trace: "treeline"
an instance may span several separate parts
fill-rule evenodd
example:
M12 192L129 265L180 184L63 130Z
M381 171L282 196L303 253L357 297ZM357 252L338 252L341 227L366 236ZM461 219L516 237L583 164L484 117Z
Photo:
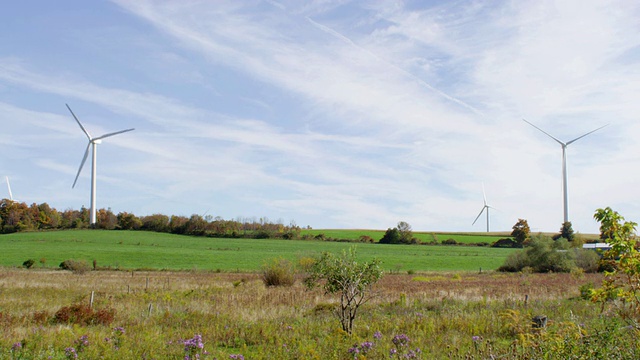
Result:
M193 215L189 217L172 215L156 214L139 217L131 213L123 212L115 214L109 209L98 209L95 228L110 230L140 230L189 235L234 238L277 238L290 239L299 238L301 230L296 224L285 225L280 222L272 222L265 218L241 218L234 220L225 220L220 217ZM11 233L24 231L76 229L91 228L89 209L83 207L79 210L68 209L60 212L46 203L29 205L9 200L4 198L0 204L0 233Z

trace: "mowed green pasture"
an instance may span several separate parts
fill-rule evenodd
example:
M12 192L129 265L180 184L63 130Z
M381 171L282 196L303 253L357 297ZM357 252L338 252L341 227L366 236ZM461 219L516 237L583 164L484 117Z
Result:
M431 232L413 232L413 236L424 243L429 243L434 242L440 243L445 240L452 239L459 243L465 244L486 243L491 244L496 241L503 238L510 238L509 232L501 233L496 232L484 233L453 233ZM322 234L327 238L339 239L356 240L363 236L369 236L377 242L384 236L386 230L332 229L306 229L301 232L302 235L307 235L316 236Z
M40 259L44 260L44 267L55 268L66 259L83 260L90 264L95 260L98 267L119 269L198 270L251 272L259 270L264 263L274 258L282 257L295 262L304 257L312 257L326 251L338 253L352 246L357 247L358 256L364 260L379 258L384 269L390 271L462 271L495 270L513 250L470 246L392 245L365 243L259 239L227 239L198 237L139 231L68 230L66 231L35 232L0 235L0 266L20 266L26 259L35 259L37 268L43 266Z

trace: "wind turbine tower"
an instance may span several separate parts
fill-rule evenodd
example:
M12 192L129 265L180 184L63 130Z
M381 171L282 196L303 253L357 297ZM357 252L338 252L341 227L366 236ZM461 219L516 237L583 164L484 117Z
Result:
M134 128L128 129L106 134L93 138L88 132L70 108L68 104L65 104L78 124L89 140L85 153L72 186L74 188L89 153L90 147L92 152L91 190L90 226L95 226L97 220L96 194L97 152L97 145L101 143L102 139L134 130Z
M584 137L609 125L609 123L596 129L586 133L576 138L565 143L559 140L553 136L523 118L523 122L524 121L560 144L562 148L562 180L564 213L564 221L565 223L569 221L568 216L568 202L567 179L566 150L567 146Z
M480 212L472 224L472 226L475 224L482 214L482 213L486 211L486 226L487 232L490 232L490 230L489 209L492 208L487 202L486 197L484 186L482 186L483 190L483 196L484 204Z

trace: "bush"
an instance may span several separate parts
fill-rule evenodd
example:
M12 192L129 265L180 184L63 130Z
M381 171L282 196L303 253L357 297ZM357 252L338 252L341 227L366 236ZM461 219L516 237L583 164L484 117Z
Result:
M62 270L69 270L73 272L78 274L82 274L88 271L89 271L90 268L86 261L82 260L76 260L70 259L62 262L59 266Z
M530 245L527 249L510 254L498 271L515 272L521 271L528 266L535 272L541 273L550 272L569 272L576 267L576 252L569 250L570 246L566 239L561 239L554 242L551 238L540 235L532 239Z
M517 251L508 255L503 265L498 268L498 271L505 272L517 272L521 271L528 266L528 259L524 251Z
M268 263L265 263L262 267L262 280L266 286L290 286L294 284L295 280L295 268L291 262L282 258L277 258Z
M519 243L514 240L510 238L503 238L498 240L492 244L492 247L501 248L520 248L522 247Z
M600 264L600 257L597 252L591 250L579 249L575 249L575 262L577 267L581 268L584 272L589 273L593 273L597 272Z
M85 325L110 325L114 320L115 314L115 310L111 309L103 309L95 311L87 305L75 304L74 305L63 307L56 312L53 319L54 323Z
M459 243L454 239L452 238L448 238L450 239L442 240L442 245L456 245Z
M29 269L35 264L35 260L31 259L27 259L29 260L24 261L22 265L26 268Z

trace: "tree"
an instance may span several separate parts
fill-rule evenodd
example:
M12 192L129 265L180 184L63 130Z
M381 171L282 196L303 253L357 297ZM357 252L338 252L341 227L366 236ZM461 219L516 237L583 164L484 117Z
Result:
M409 224L401 220L393 229L389 228L385 233L383 237L380 241L380 243L385 244L409 244L413 242L413 235L411 227Z
M529 239L530 232L530 228L526 219L519 219L517 223L512 227L512 231L511 236L513 236L515 241L521 246L528 237Z
M569 241L573 241L575 237L574 231L572 228L572 223L568 221L564 222L560 231L561 236Z
M117 224L118 222L117 228L124 230L139 230L142 225L142 221L138 217L133 214L125 212L120 212L117 216Z
M383 272L380 268L380 262L377 258L369 262L357 262L356 257L356 251L354 247L344 251L340 257L326 252L313 264L305 281L306 286L311 289L317 286L324 280L322 287L327 294L340 294L340 307L337 312L338 317L345 332L351 334L358 309L361 305L370 299L370 293L373 286L382 276Z
M600 222L601 238L607 242L612 248L605 253L604 258L610 262L612 271L606 272L602 287L593 291L592 296L593 301L611 304L622 319L631 325L636 329L640 329L640 253L637 248L636 228L638 224L630 221L625 221L624 217L609 207L602 209L597 209L594 215L594 219Z
M413 237L412 228L407 222L401 221L397 223L397 227L400 237L401 242L404 243L408 244L412 242Z
M393 229L389 228L385 233L379 242L379 243L384 244L399 244L401 241L400 234L397 228L393 228Z

